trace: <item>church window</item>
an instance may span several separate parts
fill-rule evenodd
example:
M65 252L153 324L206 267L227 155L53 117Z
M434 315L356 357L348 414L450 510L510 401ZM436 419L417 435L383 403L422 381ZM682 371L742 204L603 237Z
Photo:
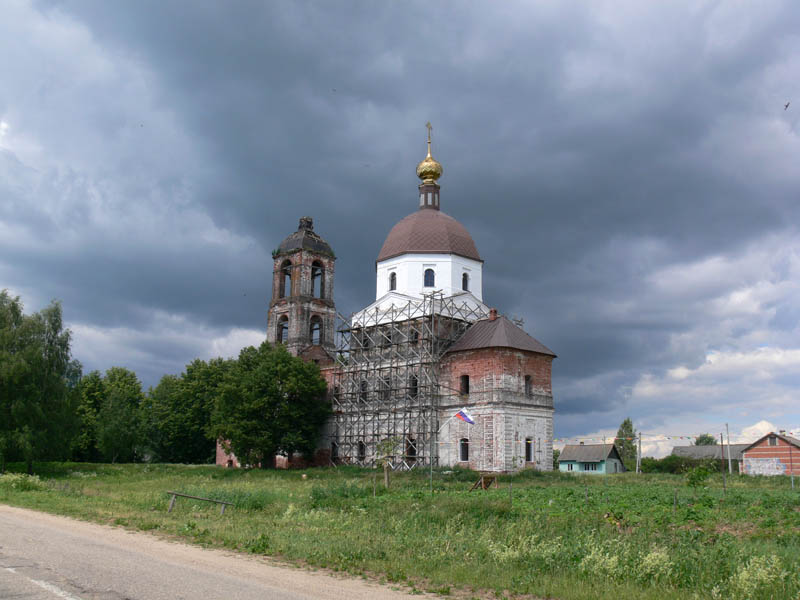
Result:
M461 438L459 444L459 460L462 462L469 462L469 440L466 438Z
M318 261L313 261L311 269L312 291L312 296L318 298L323 298L324 294L324 270L322 264Z
M463 273L462 276L462 290L467 291L469 291L469 277L467 273Z
M433 269L427 268L424 272L424 287L435 287L435 274Z
M415 345L418 344L419 340L419 333L417 330L413 330L411 334L411 344Z
M416 440L410 437L406 437L405 444L405 456L408 463L412 463L416 462L417 453L417 449Z
M363 463L366 459L366 445L363 441L359 441L358 444L358 461Z
M397 280L397 276L395 272L391 272L389 278L389 290L392 291L396 290Z
M312 317L310 325L310 331L311 343L314 345L319 345L321 342L321 333L322 329L321 325L321 321L319 317L315 316L316 317Z
M532 378L530 375L526 375L525 377L524 384L525 397L530 397L533 395L532 384Z
M291 295L292 289L291 285L292 275L292 264L288 259L282 263L280 272L279 293L279 297L282 298Z
M368 390L368 386L367 381L363 380L360 383L360 387L359 400L362 402L367 402Z
M331 460L334 464L338 461L339 457L339 446L337 441L332 441L331 446Z
M533 439L529 437L525 439L525 462L533 462Z
M470 386L469 375L460 375L460 393L463 395L468 395L470 392Z
M334 386L333 391L333 399L335 402L339 402L340 398L340 386L336 385L338 386Z
M411 399L416 399L418 395L418 379L416 375L412 375L409 380L409 395Z
M288 340L288 317L284 315L279 318L277 326L277 334L276 339L278 343L286 343Z

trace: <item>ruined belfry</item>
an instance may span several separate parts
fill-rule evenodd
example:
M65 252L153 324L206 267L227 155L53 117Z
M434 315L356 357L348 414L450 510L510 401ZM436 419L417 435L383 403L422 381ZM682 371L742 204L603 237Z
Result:
M550 371L555 354L518 325L483 303L483 261L468 230L454 218L442 212L439 181L443 166L432 157L430 128L428 124L427 156L417 165L418 189L416 210L395 224L381 247L375 264L376 293L374 302L347 317L336 313L333 296L334 254L327 242L314 232L311 218L301 218L298 230L287 237L274 252L272 301L268 313L267 340L285 344L293 354L318 363L326 380L333 414L325 429L316 458L317 464L355 464L370 466L386 456L394 469L408 469L426 465L459 465L483 471L512 471L527 467L551 471L554 404ZM452 417L463 407L473 418L473 424ZM218 462L231 459L218 453Z
M334 346L335 308L333 297L334 267L335 256L329 244L313 231L313 220L309 217L302 217L297 231L288 236L273 253L273 272L272 295L267 322L267 340L271 343L284 343L292 354L323 364L330 363Z

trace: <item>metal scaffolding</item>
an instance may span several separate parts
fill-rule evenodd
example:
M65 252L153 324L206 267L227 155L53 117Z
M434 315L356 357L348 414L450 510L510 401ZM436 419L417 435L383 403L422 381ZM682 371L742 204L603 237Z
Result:
M439 361L450 345L462 335L472 323L488 316L484 305L459 295L445 298L441 292L433 292L420 299L410 299L399 306L392 304L388 309L379 307L358 312L347 319L339 315L333 384L329 389L334 413L331 430L331 460L335 463L355 464L370 466L385 455L392 469L408 469L437 462L438 452L433 446L438 428L439 382Z

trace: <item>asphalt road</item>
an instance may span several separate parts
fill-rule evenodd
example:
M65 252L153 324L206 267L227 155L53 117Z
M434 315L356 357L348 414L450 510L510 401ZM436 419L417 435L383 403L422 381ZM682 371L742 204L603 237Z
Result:
M162 540L151 535L98 525L23 509L0 505L0 600L265 600L347 599L352 600L421 598L368 582L271 564L265 559Z

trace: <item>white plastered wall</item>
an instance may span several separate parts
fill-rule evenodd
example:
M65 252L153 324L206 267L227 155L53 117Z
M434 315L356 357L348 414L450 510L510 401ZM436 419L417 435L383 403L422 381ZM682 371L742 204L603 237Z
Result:
M450 254L405 254L378 263L376 270L376 300L382 297L389 291L390 274L394 272L397 278L396 292L404 295L419 298L424 294L436 290L442 291L446 298L462 291L462 277L465 272L469 279L469 290L478 300L482 302L482 262ZM433 269L435 274L435 285L431 287L424 287L424 273L427 268Z
M545 408L501 407L487 407L467 407L476 422L473 426L458 419L452 419L443 426L438 438L438 450L439 464L443 466L459 465L482 471L516 471L526 467L533 467L539 470L553 470L552 453L553 411ZM460 462L459 441L463 438L469 439L470 464ZM525 438L531 438L533 445L533 461L525 463ZM440 423L445 424L455 411L439 413Z

